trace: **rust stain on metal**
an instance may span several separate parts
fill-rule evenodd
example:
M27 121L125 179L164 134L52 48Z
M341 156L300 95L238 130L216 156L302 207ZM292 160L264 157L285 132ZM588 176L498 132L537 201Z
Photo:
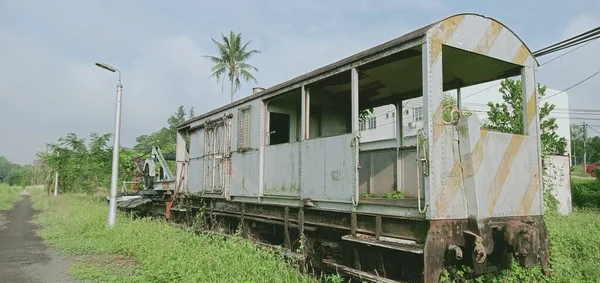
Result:
M505 151L499 166L493 179L490 187L488 191L489 195L488 199L490 200L489 205L489 214L492 215L496 204L500 196L505 183L516 158L519 152L524 140L526 136L513 134L507 148Z
M468 160L472 160L472 166L462 166L462 163L459 159L454 165L447 183L439 194L436 200L436 214L441 217L446 215L448 209L450 204L455 197L461 187L462 187L465 173L462 171L466 170L467 177L473 176L474 174L479 168L483 160L483 144L488 133L488 131L482 130L479 139L474 147L473 152L468 154L466 158Z
M441 135L442 130L444 129L444 125L442 120L443 108L444 108L443 101L440 101L440 104L434 113L433 118L433 143L435 144Z
M489 52L494 43L498 37L503 28L501 24L497 22L492 20L489 25L484 36L478 44L474 51L481 54L487 55Z
M536 116L537 114L536 107L537 109L537 95L535 91L534 91L527 103L527 123L529 127Z
M523 65L526 60L530 55L530 53L526 46L523 44L521 44L521 45L514 57L513 56L512 62L519 65Z
M517 212L517 215L528 215L533 203L535 196L540 188L540 184L538 174L540 173L536 169L534 173L530 179L529 184L522 199Z
M458 191L462 186L463 182L462 175L462 166L459 160L454 166L452 170L442 191L439 193L435 203L436 207L436 214L439 218L445 216L448 210L451 203L454 199Z
M456 30L458 26L463 20L465 17L465 15L458 15L445 20L439 24L435 32L432 37L432 41L440 43L446 43L452 36ZM434 63L441 52L442 46L441 44L432 44L431 50L431 54L430 65Z

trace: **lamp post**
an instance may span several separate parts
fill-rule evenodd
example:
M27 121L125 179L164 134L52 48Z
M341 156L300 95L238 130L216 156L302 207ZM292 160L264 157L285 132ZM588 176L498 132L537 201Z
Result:
M107 224L108 228L113 227L116 223L116 219L117 209L116 204L119 160L120 142L121 107L122 95L121 72L117 69L104 63L95 63L95 65L109 71L118 73L117 96L115 117L114 140L111 181L110 196L110 203Z
M59 175L58 170L56 170L55 175L54 193L55 198L57 195L58 183ZM57 157L59 157L59 152L57 152Z

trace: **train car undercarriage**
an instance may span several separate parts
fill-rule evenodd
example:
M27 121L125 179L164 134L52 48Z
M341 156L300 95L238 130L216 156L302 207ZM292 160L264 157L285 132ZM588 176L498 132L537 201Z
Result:
M472 273L466 275L473 277L511 267L512 260L518 260L521 266L530 267L541 264L545 274L549 276L549 240L543 216L508 217L504 218L498 217L487 219L480 237L472 230L473 224L466 219L448 220L433 220L413 219L356 213L324 211L309 205L300 208L227 201L221 198L176 195L154 190L146 193L144 198L153 200L133 208L121 203L120 208L129 211L136 211L144 215L167 219L171 223L195 228L198 233L216 233L228 235L237 233L273 248L299 264L304 271L319 270L336 273L355 279L370 282L437 282L443 269L464 266L469 266Z

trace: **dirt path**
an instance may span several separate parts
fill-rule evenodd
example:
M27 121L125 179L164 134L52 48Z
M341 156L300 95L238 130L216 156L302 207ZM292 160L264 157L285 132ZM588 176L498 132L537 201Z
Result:
M54 250L44 244L42 239L37 235L35 231L38 227L29 221L36 212L32 207L30 197L27 193L24 193L20 202L10 211L4 212L0 212L0 282L12 282L16 283L27 282L50 282L54 283L59 282L77 282L68 275L69 268L72 262L61 256Z

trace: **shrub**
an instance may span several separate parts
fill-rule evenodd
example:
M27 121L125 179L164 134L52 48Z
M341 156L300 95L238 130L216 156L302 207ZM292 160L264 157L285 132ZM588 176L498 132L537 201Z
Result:
M572 200L573 206L591 208L600 208L600 182L596 180L586 180L574 179L571 181L572 195Z

